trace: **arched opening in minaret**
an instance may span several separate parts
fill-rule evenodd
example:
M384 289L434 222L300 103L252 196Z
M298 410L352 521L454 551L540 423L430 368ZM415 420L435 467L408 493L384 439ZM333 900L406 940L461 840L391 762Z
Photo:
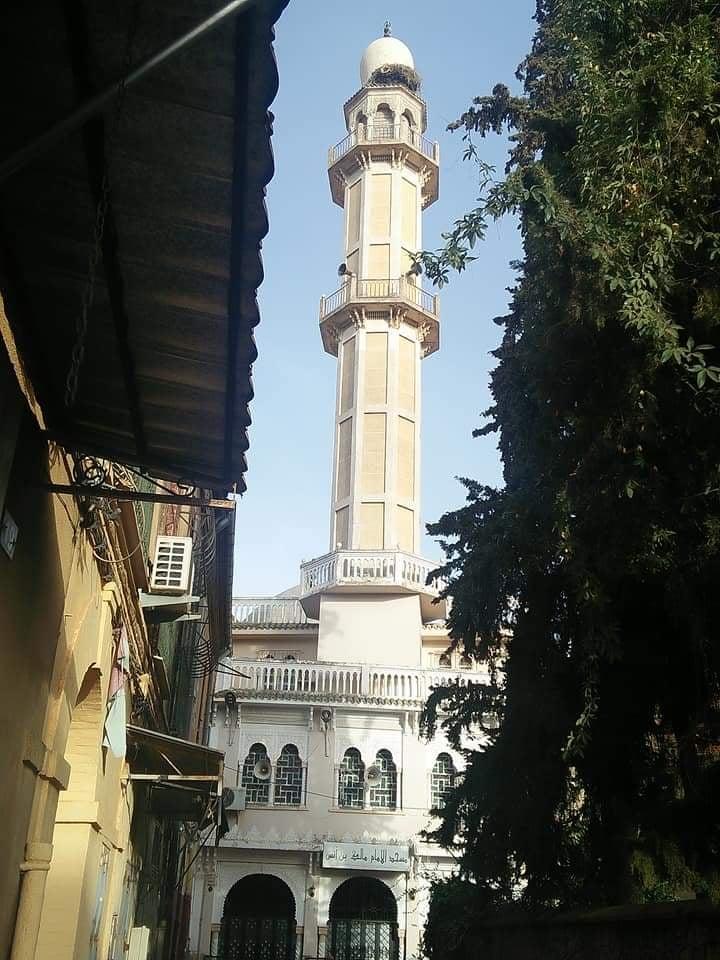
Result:
M400 119L402 139L410 143L414 143L415 139L416 125L412 112L409 110L405 110L402 114Z
M358 877L347 880L340 885L333 895L329 910L331 955L334 960L399 960L399 940L396 900L390 888L379 879L372 877Z
M365 141L367 134L367 115L361 111L356 115L355 130L358 141Z
M378 105L375 112L373 120L373 140L392 140L394 137L394 113L388 104L383 103Z
M243 878L233 885L225 900L220 932L219 957L228 958L241 957L245 960L294 960L296 934L295 899L287 884L277 877L266 874L253 874Z

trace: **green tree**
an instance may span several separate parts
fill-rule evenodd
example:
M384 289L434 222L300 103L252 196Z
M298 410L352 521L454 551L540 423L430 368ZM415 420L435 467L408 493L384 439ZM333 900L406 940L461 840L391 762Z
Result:
M525 94L513 97L503 85L478 98L452 127L465 133L468 159L479 164L482 191L475 207L445 235L443 249L420 256L429 277L441 285L471 262L490 222L511 212L518 215L525 246L502 335L492 382L493 403L477 436L497 431L506 482L498 490L464 478L467 503L428 528L444 544L452 642L477 658L503 664L488 684L436 690L424 718L430 732L439 721L458 747L464 732L497 714L500 727L486 726L486 745L467 752L467 771L444 811L437 838L457 851L461 874L484 909L517 902L531 908L644 901L718 889L720 841L719 684L720 642L720 8L709 0L539 0L533 48L517 72ZM511 151L503 179L495 179L476 152L477 135L511 133ZM442 903L455 887L436 889Z

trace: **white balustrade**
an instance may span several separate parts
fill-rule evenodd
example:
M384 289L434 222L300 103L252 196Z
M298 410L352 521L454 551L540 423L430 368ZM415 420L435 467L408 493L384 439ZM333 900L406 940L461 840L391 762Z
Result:
M433 687L458 683L464 686L487 678L486 672L480 669L460 671L379 666L375 665L328 663L313 661L252 660L240 658L232 658L219 663L216 681L216 691L234 689L242 699L282 699L327 702L371 702L395 704L419 705L427 699Z
M339 288L330 295L321 297L320 306L320 320L324 319L349 303L360 303L368 301L383 301L404 299L430 316L437 318L439 314L439 301L436 295L424 290L418 283L404 276L398 278L376 279L362 279L352 276Z
M363 143L372 144L389 144L395 142L405 143L417 150L430 160L439 163L439 144L428 140L416 131L399 124L380 124L371 126L360 133L353 131L328 151L328 165L332 166L356 146Z
M412 555L397 551L338 551L301 564L301 594L305 596L331 586L350 584L359 584L385 586L397 586L423 593L438 594L443 585L436 580L426 583L434 568L434 564Z
M261 624L267 626L291 624L295 625L308 623L308 619L298 599L292 598L242 598L232 600L232 615L233 625L237 627L250 626Z

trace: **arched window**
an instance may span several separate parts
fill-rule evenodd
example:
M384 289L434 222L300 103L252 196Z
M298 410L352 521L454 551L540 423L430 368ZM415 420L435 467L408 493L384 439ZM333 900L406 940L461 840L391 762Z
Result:
M376 110L373 119L373 139L378 140L392 140L394 137L394 115L388 104L379 104Z
M438 755L433 766L431 777L431 809L442 809L445 805L448 793L456 786L457 772L452 759L448 753L443 752Z
M338 794L338 806L361 809L364 805L365 769L360 753L356 748L348 748L345 753L339 771Z
M381 780L380 785L370 788L370 806L387 809L395 809L397 805L397 769L389 750L383 749L376 754L375 764L381 769Z
M451 654L447 652L439 654L439 665L442 667L451 667L452 663Z
M254 767L261 760L268 760L267 748L261 743L255 743L250 748L243 765L241 783L246 790L246 803L269 804L270 788L269 779L263 780L255 776Z
M280 805L301 805L303 797L303 766L297 747L293 744L286 744L283 748L275 766L275 776L274 803Z
M367 116L362 112L358 112L356 119L356 129L357 139L361 141L365 140L367 128Z
M415 143L415 123L414 118L410 110L405 110L402 114L400 119L403 138L404 139L411 143Z

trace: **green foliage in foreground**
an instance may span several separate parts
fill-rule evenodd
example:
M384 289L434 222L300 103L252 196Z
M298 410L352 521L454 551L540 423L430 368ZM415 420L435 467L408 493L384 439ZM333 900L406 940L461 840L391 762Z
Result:
M539 0L537 38L518 75L525 85L522 98L497 85L490 97L479 97L454 126L466 132L467 157L480 165L482 191L476 207L454 226L442 251L421 256L427 274L440 285L470 262L490 222L511 212L519 215L525 249L518 275L492 380L493 403L478 436L497 430L506 483L499 491L466 479L467 503L429 528L445 545L453 642L480 659L506 657L490 685L437 691L425 712L428 731L440 720L454 743L494 711L502 719L499 730L487 729L487 745L468 752L467 774L445 809L437 838L457 851L461 877L473 882L462 894L486 906L517 904L533 909L651 900L720 890L720 696L720 33L720 7L709 0ZM480 162L472 137L506 129L513 135L510 158L502 181ZM434 957L444 953L430 923L427 948ZM455 881L436 890L436 898L458 893Z

